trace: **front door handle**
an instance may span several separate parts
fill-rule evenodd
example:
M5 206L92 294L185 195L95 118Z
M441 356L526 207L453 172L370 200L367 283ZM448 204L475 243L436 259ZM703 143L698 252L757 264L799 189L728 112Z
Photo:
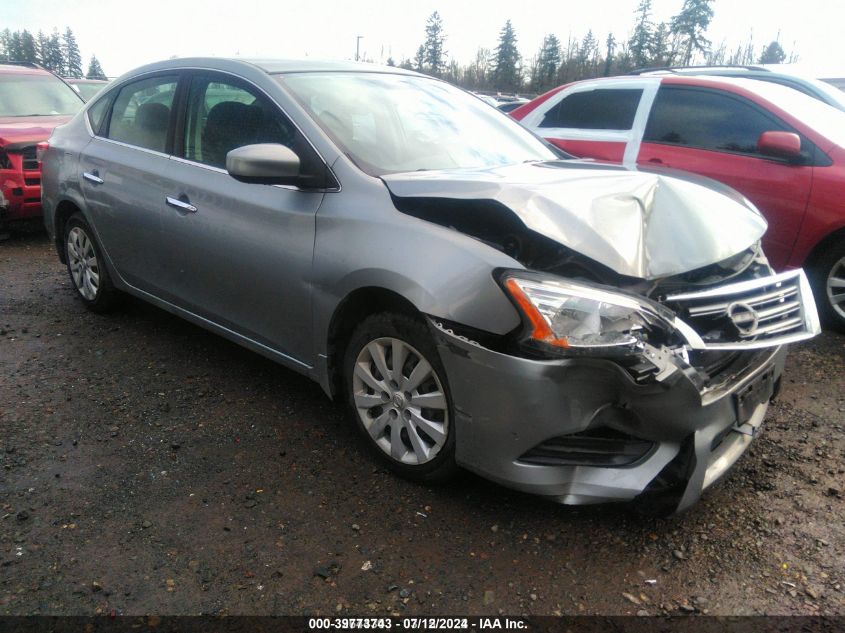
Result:
M187 197L184 194L178 198L176 198L169 196L166 197L166 204L184 212L195 213L199 210L195 206L190 203Z
M648 162L653 164L662 165L664 164L662 159L658 158L652 158L648 160Z
M83 177L84 179L96 184L103 184L104 180L101 178L99 176L98 170L94 170L91 172L83 172Z

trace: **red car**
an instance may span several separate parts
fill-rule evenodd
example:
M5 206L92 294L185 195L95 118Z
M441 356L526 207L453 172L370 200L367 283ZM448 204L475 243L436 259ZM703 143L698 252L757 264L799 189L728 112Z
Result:
M0 225L8 221L41 216L40 166L37 161L36 148L38 143L47 140L55 127L67 122L85 104L79 94L60 78L34 64L0 64Z
M845 332L845 113L788 87L747 79L695 76L634 76L589 80L558 87L510 113L514 118L572 155L645 166L679 169L703 175L729 185L750 199L770 222L762 243L774 268L804 267L810 274L820 311L830 325Z

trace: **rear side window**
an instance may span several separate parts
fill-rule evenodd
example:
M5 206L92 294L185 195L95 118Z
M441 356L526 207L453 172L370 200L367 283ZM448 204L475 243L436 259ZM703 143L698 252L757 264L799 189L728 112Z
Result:
M178 80L177 76L160 76L131 83L121 88L114 102L107 135L110 139L165 153L170 122Z
M764 131L792 131L788 126L739 97L722 94L707 90L661 87L658 92L648 122L644 137L645 142L679 145L709 150L749 154L757 154L757 140Z
M547 128L571 128L601 130L631 130L642 93L642 89L615 89L599 89L569 94L550 110L546 114L539 126Z

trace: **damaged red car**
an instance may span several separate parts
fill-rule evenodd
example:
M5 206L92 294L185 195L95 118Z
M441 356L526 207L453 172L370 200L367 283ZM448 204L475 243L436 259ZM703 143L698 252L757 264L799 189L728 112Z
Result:
M34 64L22 63L18 64L0 64L0 226L10 221L42 216L41 197L41 176L37 153L37 145L48 140L54 128L67 122L84 104L82 98L64 81L50 72Z

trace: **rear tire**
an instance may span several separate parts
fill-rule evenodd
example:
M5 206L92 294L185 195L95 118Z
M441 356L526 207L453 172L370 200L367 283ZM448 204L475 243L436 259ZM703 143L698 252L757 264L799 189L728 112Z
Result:
M840 241L827 250L811 271L811 280L816 301L822 322L828 327L837 331L845 333L845 241Z
M426 324L405 314L381 313L366 318L353 332L344 356L344 389L349 412L367 443L380 461L395 473L412 480L429 483L444 482L456 474L454 415L445 370Z
M102 251L94 236L93 232L82 214L78 212L72 215L65 224L63 243L69 276L79 298L89 310L99 313L109 310L113 305L116 293L103 259Z

